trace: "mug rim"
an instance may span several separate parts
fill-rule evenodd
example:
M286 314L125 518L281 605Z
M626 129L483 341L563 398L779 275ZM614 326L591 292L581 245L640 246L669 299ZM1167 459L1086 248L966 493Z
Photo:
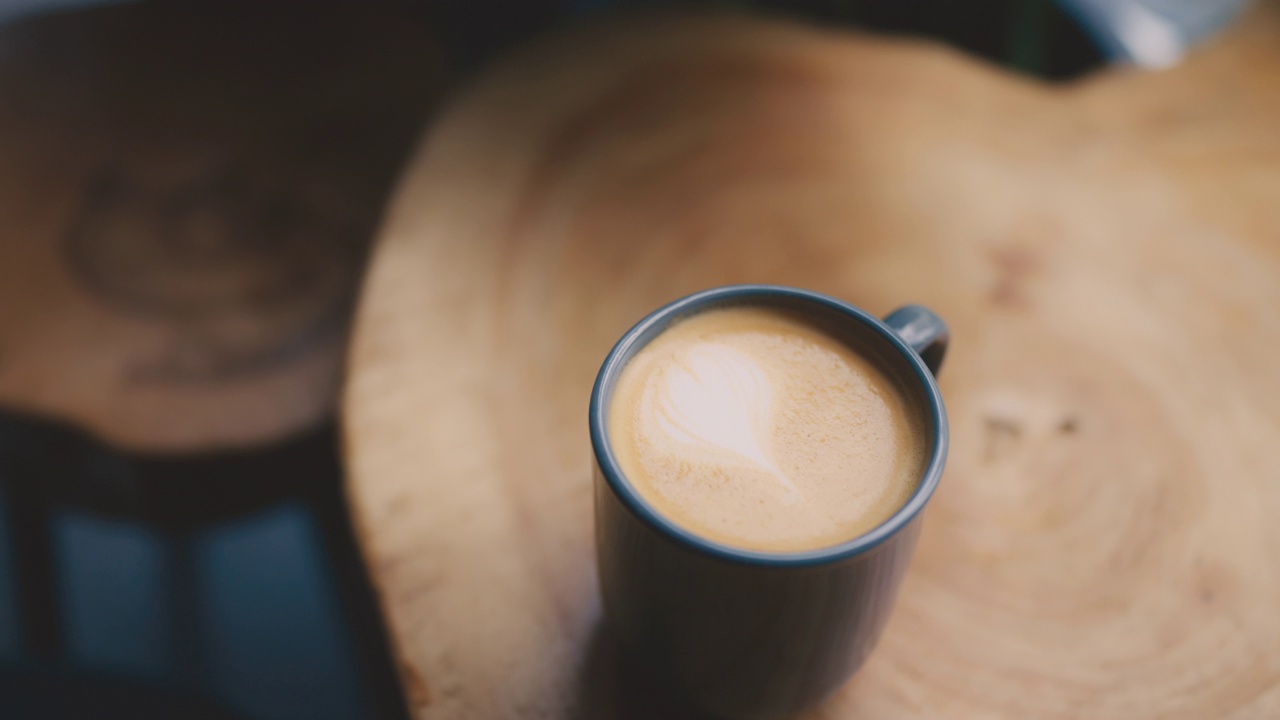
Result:
M696 292L665 304L647 315L624 333L607 355L597 375L591 395L589 413L590 434L596 464L613 492L630 512L651 528L676 543L725 560L752 565L788 567L829 563L864 554L879 546L907 526L923 509L939 484L949 446L949 432L945 407L935 379L918 353L880 319L849 303L818 292L787 286L767 284L743 284L717 287ZM826 307L869 327L883 336L912 369L922 386L933 422L933 449L920 481L909 499L885 521L868 531L838 544L816 549L777 552L740 548L705 538L681 527L666 517L644 499L626 478L617 461L606 433L606 390L611 389L627 362L648 343L640 340L656 328L650 340L665 329L665 325L677 317L695 312L705 306L752 297L774 298L785 297Z

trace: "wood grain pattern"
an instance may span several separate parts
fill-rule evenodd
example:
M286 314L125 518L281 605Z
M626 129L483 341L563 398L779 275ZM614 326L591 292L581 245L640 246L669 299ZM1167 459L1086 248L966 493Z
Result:
M586 403L596 368L614 339L656 305L699 288L734 282L783 282L834 294L881 314L904 302L926 303L952 323L954 341L941 381L953 428L952 455L885 638L865 669L812 718L1278 718L1280 710L1280 362L1280 14L1270 5L1169 72L1114 70L1076 84L1052 87L1009 75L935 46L732 17L648 18L546 42L489 73L442 117L403 181L380 239L359 312L344 407L352 505L399 651L416 717L433 719L673 717L627 686L600 625L593 561Z
M264 442L317 423L334 407L352 306L370 241L401 162L439 84L442 66L424 21L407 8L379 3L298 11L288 5L206 1L147 3L34 18L0 29L0 403L73 421L118 444L153 450L186 450Z

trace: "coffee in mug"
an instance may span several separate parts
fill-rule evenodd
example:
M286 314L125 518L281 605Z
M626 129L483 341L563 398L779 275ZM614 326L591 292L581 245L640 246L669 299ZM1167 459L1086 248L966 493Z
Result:
M882 523L907 502L920 481L927 458L926 421L899 381L879 368L876 359L859 353L855 339L798 315L765 307L745 306L706 310L673 323L632 358L619 376L608 411L609 438L622 471L641 496L659 512L692 533L728 546L774 552L811 550L840 544Z

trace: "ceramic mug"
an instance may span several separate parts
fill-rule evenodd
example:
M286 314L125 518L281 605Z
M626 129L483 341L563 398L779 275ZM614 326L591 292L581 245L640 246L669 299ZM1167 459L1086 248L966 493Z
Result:
M598 374L590 402L589 423L595 459L595 528L599 576L606 621L630 660L630 667L655 679L688 703L724 718L759 720L784 717L816 704L845 682L866 658L880 637L915 544L924 508L939 483L948 447L947 417L935 378L949 340L946 326L935 314L919 306L902 307L882 320L845 302L806 290L770 285L739 285L699 292L661 307L630 329L612 349ZM710 309L745 305L779 309L818 321L847 336L858 351L900 382L925 419L927 463L914 493L886 522L855 538L827 548L797 552L770 552L740 549L699 537L668 520L640 496L622 472L608 441L607 409L620 372L643 347L677 319Z

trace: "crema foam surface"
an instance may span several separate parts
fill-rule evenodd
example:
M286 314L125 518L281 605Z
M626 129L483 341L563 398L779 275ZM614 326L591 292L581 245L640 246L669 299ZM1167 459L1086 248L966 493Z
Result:
M783 552L825 548L859 536L887 519L908 500L922 476L925 454L921 421L896 386L874 364L843 343L797 317L764 308L744 307L704 311L675 323L632 358L619 377L608 410L608 436L625 478L652 507L685 529L716 542L747 549Z

